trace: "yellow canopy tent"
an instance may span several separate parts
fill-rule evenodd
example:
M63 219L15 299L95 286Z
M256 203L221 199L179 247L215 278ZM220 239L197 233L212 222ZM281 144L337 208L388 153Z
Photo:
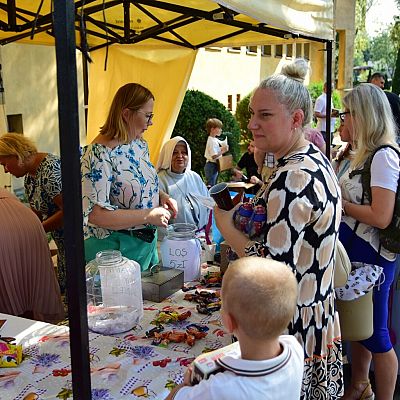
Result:
M197 49L206 45L221 46L252 45L270 43L285 38L288 42L298 38L309 38L319 40L333 40L333 2L320 0L251 1L243 0L216 1L208 0L169 0L165 1L147 0L136 1L110 0L75 1L75 28L77 46L89 55L94 62L89 65L88 77L89 83L87 134L89 142L97 135L100 127L104 122L113 96L120 86L131 81L137 81L150 88L156 97L154 125L145 134L154 163L164 141L170 137L181 105L195 60ZM51 0L38 1L26 0L8 0L6 5L0 4L0 45L17 40L24 43L53 44Z
M64 213L65 251L66 255L73 396L78 399L91 399L90 370L86 309L86 294L83 244L79 154L79 133L75 45L96 61L89 72L91 93L89 127L95 129L103 122L110 97L121 84L134 79L150 86L156 96L157 130L162 133L155 139L160 143L171 130L184 94L197 49L206 45L225 46L254 45L273 41L275 37L288 39L305 38L326 42L327 56L327 83L330 88L333 32L333 0L227 0L223 1L201 0L55 0L0 0L0 45L17 41L41 44L55 44L56 50L59 109L59 124L62 166ZM100 70L105 58L109 59L107 71ZM102 86L102 92L93 94L98 86ZM97 101L102 93L105 99L101 104ZM101 111L95 113L92 109L100 107ZM121 68L121 64L128 64L127 68Z

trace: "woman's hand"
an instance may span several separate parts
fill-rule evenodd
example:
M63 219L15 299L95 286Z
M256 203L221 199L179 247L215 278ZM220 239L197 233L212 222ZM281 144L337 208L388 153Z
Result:
M256 176L254 176L254 175L250 177L250 183L262 185L263 182Z
M171 213L170 212L167 208L161 207L155 207L157 208L150 209L150 210L146 218L146 223L157 226L161 226L166 228L168 227L168 223L171 217Z
M172 218L176 218L178 211L178 206L176 200L172 198L166 193L160 190L160 205L164 208L169 211L172 217Z
M46 232L51 232L57 229L62 229L63 225L63 202L62 195L61 193L59 194L53 198L54 203L56 204L59 209L59 210L45 220L42 220L42 224L45 231ZM33 211L37 214L35 210Z
M217 207L214 207L214 215L217 226L223 237L226 241L240 257L245 256L245 248L249 240L247 236L235 228L233 220L233 215L236 209L238 209L241 203L238 203L232 210L228 211L224 211Z

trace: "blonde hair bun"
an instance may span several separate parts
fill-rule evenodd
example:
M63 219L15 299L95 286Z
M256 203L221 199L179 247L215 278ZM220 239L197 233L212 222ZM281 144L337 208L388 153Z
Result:
M300 59L297 59L291 63L284 66L283 67L281 71L281 74L286 76L287 77L297 81L301 83L303 83L307 74L307 73L310 69L306 60L304 59L298 58Z

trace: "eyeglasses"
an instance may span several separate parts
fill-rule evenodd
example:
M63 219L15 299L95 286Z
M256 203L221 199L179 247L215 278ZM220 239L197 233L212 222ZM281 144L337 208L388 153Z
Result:
M345 116L346 114L350 114L350 111L347 111L339 113L339 117L342 122L344 122Z
M139 113L140 113L144 114L147 120L147 124L149 125L152 120L154 116L154 113L147 113L141 110L135 110Z

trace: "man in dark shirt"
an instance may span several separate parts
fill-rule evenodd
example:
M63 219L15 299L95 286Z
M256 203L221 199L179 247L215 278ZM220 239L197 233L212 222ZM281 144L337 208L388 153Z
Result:
M248 146L248 151L243 154L237 165L233 170L234 178L238 180L241 180L246 182L250 182L251 177L257 177L258 179L262 179L258 171L258 167L255 161L254 156L254 141L251 141ZM258 190L260 186L258 184L249 192L254 193ZM245 173L241 172L245 169Z
M385 93L390 104L395 123L396 123L397 142L399 142L400 124L400 97L396 94L392 92L385 91Z
M248 146L248 151L243 154L237 165L233 170L236 179L246 181L248 182L252 176L256 176L260 179L260 176L257 171L258 167L255 161L254 156L254 143L255 142L251 141ZM243 169L245 169L245 173L242 172Z

